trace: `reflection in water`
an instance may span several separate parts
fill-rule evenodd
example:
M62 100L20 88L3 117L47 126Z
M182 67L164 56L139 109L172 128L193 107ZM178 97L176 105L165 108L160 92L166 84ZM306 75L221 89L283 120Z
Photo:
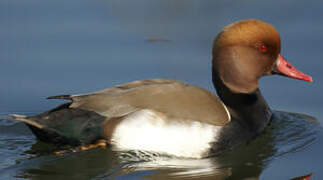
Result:
M279 147L275 156L280 156L286 153L295 152L303 149L315 141L317 133L319 129L319 124L315 118L307 115L294 113L276 112L274 118L278 123L272 123L272 130L274 135L274 142L277 147Z
M222 177L228 177L231 173L231 168L221 167L214 158L196 159L180 159L178 158L161 156L156 154L151 155L151 153L143 152L139 152L141 157L142 157L142 154L145 154L144 160L141 158L136 161L132 161L133 163L128 164L123 167L123 169L129 171L129 169L135 173L139 171L148 171L158 170L157 172L151 175L153 178L157 178L157 177L162 179L167 177L167 179L172 177L177 178L190 177L190 178L194 177L198 177L198 178L210 176L219 178ZM134 160L138 158L138 153L132 153L134 152L128 153L127 151L127 156L123 155L126 153L121 153L123 157L123 161L127 161L130 159Z
M312 178L313 175L312 174L308 174L300 177L297 177L290 180L310 180L308 179Z
M306 115L276 111L271 125L263 134L249 143L238 147L231 151L224 153L219 156L202 159L181 159L172 157L162 156L153 153L132 151L130 152L113 152L111 148L101 149L93 149L88 151L55 156L51 153L56 149L53 146L39 142L35 144L25 152L21 152L23 158L17 159L15 164L0 171L0 178L8 178L13 177L25 179L57 179L61 178L76 179L85 179L92 178L96 179L117 178L136 178L163 179L190 179L194 178L203 179L213 178L220 179L258 179L264 168L274 159L287 153L303 150L316 140L320 128L315 118ZM1 137L3 141L0 148L3 149L12 142ZM22 124L18 123L12 125L8 125L7 129L13 128L20 129ZM13 149L19 149L22 146L18 144ZM28 143L26 147L31 147Z

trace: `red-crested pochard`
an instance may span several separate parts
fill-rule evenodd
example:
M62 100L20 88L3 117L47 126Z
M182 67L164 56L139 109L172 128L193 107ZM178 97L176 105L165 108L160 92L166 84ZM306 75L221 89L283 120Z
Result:
M311 77L298 71L280 54L281 46L279 34L272 25L259 20L242 20L227 26L221 31L214 41L212 73L213 83L219 98L213 93L201 88L173 80L163 79L142 80L132 82L89 94L53 96L47 99L66 99L71 101L47 112L33 116L13 115L14 118L27 124L33 132L40 140L57 144L85 145L93 143L102 139L116 149L124 151L131 150L149 151L183 157L198 158L205 157L222 151L247 141L257 136L269 124L272 114L271 110L265 101L258 87L258 81L262 76L276 74L311 82Z

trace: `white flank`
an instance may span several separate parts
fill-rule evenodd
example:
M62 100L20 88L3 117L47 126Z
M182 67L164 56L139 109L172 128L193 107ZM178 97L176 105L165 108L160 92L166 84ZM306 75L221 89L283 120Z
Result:
M203 157L209 151L212 146L212 142L215 142L220 131L221 127L203 123L196 121L185 121L173 120L165 121L166 117L162 114L151 110L140 110L129 115L118 124L112 136L111 142L117 149L124 150L140 150L164 153L180 157L199 158Z

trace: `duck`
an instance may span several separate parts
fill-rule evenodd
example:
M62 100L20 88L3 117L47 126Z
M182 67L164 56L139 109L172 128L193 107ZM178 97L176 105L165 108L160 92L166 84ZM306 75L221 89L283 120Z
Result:
M271 109L260 92L258 82L261 77L271 75L280 75L305 81L312 82L312 77L298 70L281 55L281 43L279 33L272 25L263 21L254 19L247 19L238 21L224 27L214 40L212 52L212 81L217 94L199 87L175 80L162 79L139 80L87 94L51 96L47 99L60 99L69 101L55 108L37 115L28 116L13 114L13 118L26 124L37 138L42 141L59 145L70 145L77 146L94 144L99 141L104 142L115 150L122 151L144 151L186 158L202 158L211 156L233 148L240 144L250 141L260 135L270 123L273 114Z

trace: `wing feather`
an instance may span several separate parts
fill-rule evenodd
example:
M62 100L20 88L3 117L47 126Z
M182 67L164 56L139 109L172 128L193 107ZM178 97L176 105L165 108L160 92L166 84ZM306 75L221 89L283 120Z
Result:
M162 113L174 119L182 119L193 120L221 126L227 124L230 120L230 115L224 104L212 93L204 89L186 84L178 81L165 79L155 79L151 80L147 80L135 81L88 94L53 96L49 99L62 99L73 100L69 108L78 108L93 111L101 115L109 117L119 117L141 109L151 109Z

